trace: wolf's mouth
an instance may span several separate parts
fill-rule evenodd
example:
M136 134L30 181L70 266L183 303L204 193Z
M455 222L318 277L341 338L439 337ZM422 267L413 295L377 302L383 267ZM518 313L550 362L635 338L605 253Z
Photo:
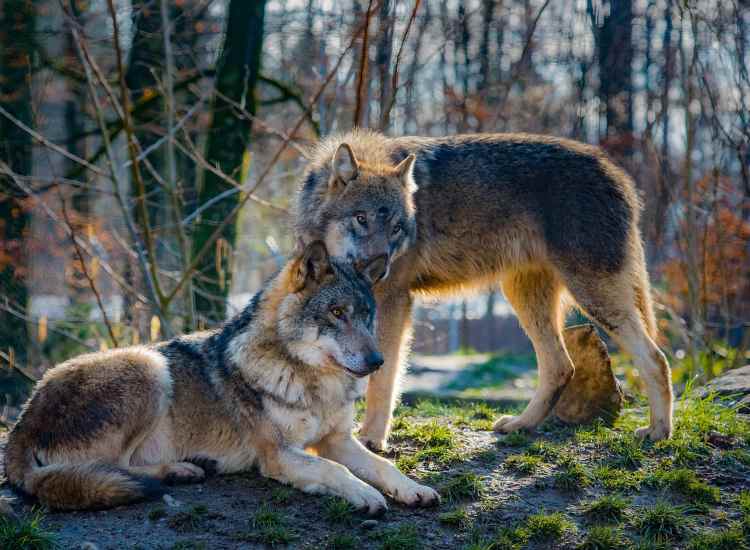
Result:
M344 371L347 374L355 378L362 378L367 376L371 374L371 372L364 372L356 371L342 364L338 361L332 355L328 354L327 357L329 363L333 366Z

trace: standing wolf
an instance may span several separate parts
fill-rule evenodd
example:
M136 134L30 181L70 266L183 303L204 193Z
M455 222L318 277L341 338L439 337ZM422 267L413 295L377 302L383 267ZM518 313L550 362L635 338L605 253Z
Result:
M576 304L632 356L646 385L650 403L650 425L637 430L638 436L659 440L672 435L672 393L669 365L655 343L656 329L642 243L638 227L640 206L633 181L597 148L568 140L521 134L469 135L443 138L389 137L360 130L322 142L314 153L299 192L295 227L303 240L324 239L332 255L358 265L383 266L372 274L385 279L376 286L380 346L385 358L384 368L369 381L366 415L360 438L374 449L385 449L397 392L396 382L409 340L413 294L440 295L459 293L499 283L535 348L540 380L534 397L520 416L502 416L494 426L500 433L533 428L545 419L575 371L561 334L568 301Z
M373 485L408 505L431 505L439 500L436 492L407 478L388 461L364 448L352 435L355 400L364 393L365 377L383 364L373 336L374 300L367 282L349 266L330 262L323 243L313 242L258 293L247 308L218 331L179 338L151 347L134 347L80 356L51 369L39 384L10 435L6 451L6 475L12 486L59 510L110 507L158 494L161 481L202 481L207 465L220 473L247 470L257 465L262 474L305 491L337 495L372 514L385 511L386 501ZM309 447L315 449L317 456L304 451Z

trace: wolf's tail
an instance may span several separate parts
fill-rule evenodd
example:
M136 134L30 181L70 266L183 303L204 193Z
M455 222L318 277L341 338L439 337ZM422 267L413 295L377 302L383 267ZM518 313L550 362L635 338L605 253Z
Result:
M42 504L57 510L75 510L108 508L150 498L157 498L163 494L161 483L156 478L138 477L116 466L95 462L76 464L33 465L33 457L28 457L32 459L22 469L22 478L12 475L13 470L20 473L18 468L6 468L10 483L22 492L36 497Z

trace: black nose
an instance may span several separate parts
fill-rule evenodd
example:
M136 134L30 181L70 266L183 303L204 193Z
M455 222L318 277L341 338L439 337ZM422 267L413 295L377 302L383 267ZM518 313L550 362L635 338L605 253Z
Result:
M382 354L376 351L372 351L365 358L365 362L368 369L377 370L383 365L384 361Z

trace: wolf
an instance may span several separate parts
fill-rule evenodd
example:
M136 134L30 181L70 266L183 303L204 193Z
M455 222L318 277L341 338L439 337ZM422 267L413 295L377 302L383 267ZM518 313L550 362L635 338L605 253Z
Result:
M433 138L415 137L388 137L376 132L357 130L322 141L313 149L297 195L295 230L303 241L322 239L334 257L360 267L369 266L378 283L374 289L378 306L378 338L386 365L370 379L361 440L375 450L385 450L397 389L397 376L409 346L411 309L414 297L455 295L499 284L531 341L537 357L539 381L535 394L521 415L499 417L494 426L496 431L532 430L545 419L575 371L561 335L569 305L576 305L632 356L646 387L650 404L650 425L637 429L637 436L659 440L672 435L672 391L669 364L656 344L657 330L639 226L640 204L633 180L598 148L570 140L526 134L483 134Z
M49 370L39 383L8 438L5 471L11 486L56 510L107 508L158 495L165 483L202 481L209 471L220 473L244 471L257 466L261 474L309 493L335 494L370 514L380 514L388 508L381 490L403 504L428 506L439 501L437 492L404 476L387 460L369 451L352 434L355 400L365 392L366 378L384 362L374 337L375 303L368 281L348 265L332 262L322 242L311 242L251 300L247 308L217 331L181 337L149 347L133 347L79 356Z

